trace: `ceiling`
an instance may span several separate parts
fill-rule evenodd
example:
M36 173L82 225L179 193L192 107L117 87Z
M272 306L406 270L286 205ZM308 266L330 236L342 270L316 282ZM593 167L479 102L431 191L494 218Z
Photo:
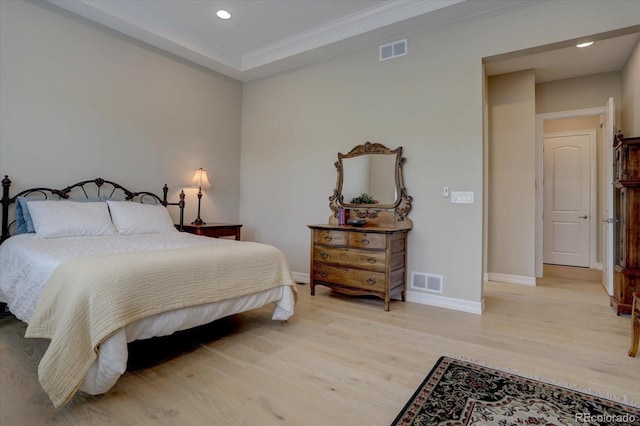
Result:
M541 47L520 52L516 52L491 58L485 58L485 71L490 76L523 70L535 69L536 83L541 83L582 76L621 70L640 39L640 28L632 28L617 33L597 35L578 40L571 40L551 46ZM595 41L593 45L585 48L577 48L576 44L583 41ZM622 35L616 35L620 33L629 33Z
M506 7L513 7L524 0L431 0L427 1L407 0L137 0L102 1L98 0L46 0L55 5L163 50L241 81L249 81L339 55L366 46L393 42L417 31ZM606 40L580 52L575 47L550 46L545 53L537 49L487 59L485 66L489 75L534 68L538 81L547 81L621 69L640 36L639 28L636 33ZM215 17L218 9L231 11L232 18L225 21Z

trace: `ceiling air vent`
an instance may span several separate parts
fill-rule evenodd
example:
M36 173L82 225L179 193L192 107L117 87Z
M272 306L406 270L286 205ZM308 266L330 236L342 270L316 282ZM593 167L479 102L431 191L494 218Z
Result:
M381 45L379 49L380 55L380 61L396 58L396 57L403 56L407 54L407 39L383 45Z
M443 290L443 276L441 275L430 274L426 273L412 272L411 279L411 287L415 289L435 293L442 294Z

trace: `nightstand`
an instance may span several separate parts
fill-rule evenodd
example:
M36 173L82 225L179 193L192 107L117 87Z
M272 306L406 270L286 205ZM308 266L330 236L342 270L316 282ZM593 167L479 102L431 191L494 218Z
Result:
M228 236L234 236L236 241L241 239L241 224L215 223L208 223L204 225L183 225L183 231L198 235L218 238Z

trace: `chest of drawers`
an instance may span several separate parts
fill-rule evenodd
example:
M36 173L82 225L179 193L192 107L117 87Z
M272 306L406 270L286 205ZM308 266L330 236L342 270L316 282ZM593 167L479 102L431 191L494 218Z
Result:
M632 313L632 302L634 293L640 292L640 137L630 138L616 139L614 149L615 166L614 179L614 195L615 205L614 209L618 222L614 229L615 249L614 283L613 294L609 302L618 315Z
M374 228L360 228L336 225L308 225L311 230L310 277L310 285L311 295L315 295L315 285L324 285L342 293L354 295L374 295L384 299L384 307L387 312L392 294L399 294L402 300L406 301L406 258L408 229Z

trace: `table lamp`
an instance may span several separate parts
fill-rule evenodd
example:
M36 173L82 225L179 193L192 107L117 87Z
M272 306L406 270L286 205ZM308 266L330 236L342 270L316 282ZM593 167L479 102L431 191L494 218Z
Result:
M200 218L200 212L202 193L202 188L210 188L211 186L208 179L206 170L199 168L195 172L191 186L198 187L198 209L197 218L190 224L195 225L203 225L207 224Z

